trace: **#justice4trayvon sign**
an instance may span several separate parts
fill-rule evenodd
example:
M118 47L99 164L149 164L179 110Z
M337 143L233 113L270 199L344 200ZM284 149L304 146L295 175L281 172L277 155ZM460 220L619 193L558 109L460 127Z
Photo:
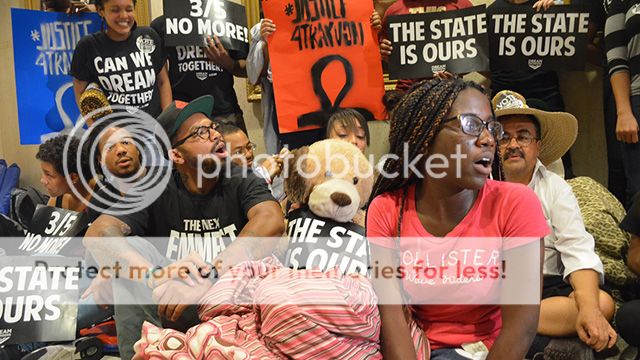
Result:
M187 45L206 46L205 39L209 36L217 36L226 50L235 50L248 55L249 42L246 13L245 7L234 2L222 0L164 0L164 7L166 34L166 43L170 46Z
M21 9L11 9L11 23L13 35L13 49L20 136L20 144L24 145L39 144L65 130L71 129L80 117L73 90L72 77L68 75L77 43L83 37L100 30L100 17L95 13L86 13L70 15L65 13L40 11Z
M537 12L528 6L520 6L511 8L496 8L489 6L488 11L490 21L489 29L491 48L491 70L583 70L586 62L586 50L588 39L589 12L578 6L555 6L545 11Z

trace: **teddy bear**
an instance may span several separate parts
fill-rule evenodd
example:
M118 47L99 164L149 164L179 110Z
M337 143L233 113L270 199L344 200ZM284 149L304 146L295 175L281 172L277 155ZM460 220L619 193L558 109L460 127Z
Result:
M279 245L279 252L285 266L296 269L315 268L324 271L337 267L344 273L359 273L366 276L369 268L369 246L365 237L363 208L370 196L372 190L374 177L372 165L356 146L342 140L328 139L295 150L288 159L284 184L284 189L288 199L295 207L287 215L287 235Z
M290 203L308 207L316 215L343 223L352 221L364 227L364 213L362 209L370 197L373 186L374 174L372 165L357 147L345 141L333 139L327 139L292 151L293 156L288 158L288 173L284 182L284 190Z

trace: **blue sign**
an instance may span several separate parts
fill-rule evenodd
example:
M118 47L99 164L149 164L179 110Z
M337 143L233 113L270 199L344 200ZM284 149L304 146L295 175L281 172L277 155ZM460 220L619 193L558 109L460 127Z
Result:
M68 75L74 51L78 42L82 37L100 30L101 19L97 13L85 13L70 15L63 13L18 9L11 9L16 86L20 135L21 145L39 144L65 130L71 129L80 116L73 90L72 77Z

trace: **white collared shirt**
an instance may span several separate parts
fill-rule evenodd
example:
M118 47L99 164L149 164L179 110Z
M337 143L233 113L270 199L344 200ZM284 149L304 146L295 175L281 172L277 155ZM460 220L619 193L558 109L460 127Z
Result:
M600 283L604 283L604 272L602 263L595 251L595 242L593 236L586 231L583 219L576 199L569 184L559 176L547 170L543 164L538 160L531 180L528 186L536 193L541 203L547 223L552 232L544 238L545 254L543 275L558 275L563 276L564 280L568 281L567 277L574 271L585 269L592 269L599 274Z

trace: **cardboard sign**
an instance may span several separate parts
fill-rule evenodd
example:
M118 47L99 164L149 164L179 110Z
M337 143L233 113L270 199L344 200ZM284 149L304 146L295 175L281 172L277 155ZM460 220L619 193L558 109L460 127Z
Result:
M163 4L165 19L166 33L165 40L167 46L189 45L206 46L205 38L216 35L227 50L235 50L247 55L249 48L249 42L246 12L245 7L232 1L220 0L165 0Z
M79 258L45 257L13 257L1 256L0 261L0 345L16 344L34 342L67 341L75 339L80 270L77 266Z
M585 8L577 6L554 6L545 11L537 12L528 6L519 6L504 8L496 8L489 6L488 11L490 20L489 29L491 45L491 68L495 70L518 70L522 71L539 70L583 70L586 62L586 52L588 41L588 34L589 13Z
M11 9L11 18L13 37L13 48L20 137L20 144L25 145L38 144L66 129L71 129L80 117L73 90L72 77L68 75L77 42L86 35L100 31L100 16L95 13L83 13L70 16L64 13L17 9Z
M364 228L354 223L339 223L329 219L317 217L307 208L302 208L291 212L288 216L288 233L289 243L286 253L285 266L295 269L318 269L324 271L337 267L345 274L359 273L366 276L369 270L370 262L370 251Z
M21 243L17 244L17 249L13 250L7 250L8 254L27 255L32 254L47 255L83 256L85 251L82 245L82 235L88 226L88 218L86 214L64 209L42 205L38 205L32 219L31 225L29 230Z
M277 29L268 42L280 134L320 128L324 125L330 116L341 108L355 108L375 119L383 119L385 115L382 100L384 89L381 60L377 42L377 32L369 25L374 6L370 1L354 0L326 0L322 1L304 0L262 0L265 17L273 20Z
M431 77L435 72L446 71L453 73L463 73L475 71L485 71L489 69L489 47L485 5L453 11L438 12L410 15L389 16L388 37L393 45L393 50L389 60L389 73L391 79L405 79Z

